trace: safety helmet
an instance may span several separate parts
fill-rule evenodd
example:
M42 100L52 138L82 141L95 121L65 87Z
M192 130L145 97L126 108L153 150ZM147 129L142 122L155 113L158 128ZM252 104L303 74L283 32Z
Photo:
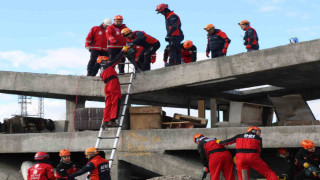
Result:
M168 8L168 4L159 4L156 9L157 12L160 13L166 9Z
M278 151L279 154L282 155L283 155L288 152L288 148L279 148Z
M101 64L100 63L104 60L106 61L110 58L109 57L105 56L99 56L97 59L97 63Z
M193 46L193 42L189 40L187 40L183 45L183 46L185 49L189 49Z
M301 142L301 146L305 149L307 150L308 149L314 148L315 147L314 143L310 140L304 140Z
M205 136L202 134L196 134L193 136L193 140L195 144L198 140L198 138L203 137Z
M257 131L261 131L261 129L256 126L250 126L247 130L247 132L254 132L255 133Z
M104 18L103 24L107 25L109 25L107 26L112 25L112 20L110 18L106 18L105 20Z
M37 152L34 157L35 160L42 160L47 158L50 156L45 152Z
M114 18L114 20L123 20L123 17L120 15L116 15Z
M215 27L213 24L209 24L205 26L204 30L208 31L216 28Z
M241 25L246 24L246 25L250 25L250 22L247 20L243 20L239 23L237 24Z
M70 156L71 155L70 151L66 149L62 149L61 151L60 149L59 156L61 157L66 156Z
M97 148L93 147L89 147L91 148L87 148L85 151L85 155L95 155L99 153Z
M132 32L129 28L125 28L121 30L121 35L125 36L131 33Z

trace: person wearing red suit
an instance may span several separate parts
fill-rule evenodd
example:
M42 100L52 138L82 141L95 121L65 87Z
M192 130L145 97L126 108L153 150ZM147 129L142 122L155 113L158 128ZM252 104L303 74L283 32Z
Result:
M28 169L27 175L27 179L30 180L56 180L56 178L54 174L54 170L52 166L48 161L49 156L47 153L43 152L40 152L36 153L34 158L36 162L36 164Z
M124 24L123 23L123 17L120 15L116 15L114 18L114 22L112 25L108 26L106 33L108 44L109 59L114 59L121 51L121 50L126 44L126 39L121 35L121 31L125 28L127 28L128 27ZM124 67L125 67L123 63L125 63L125 56L123 56L121 60L121 63L118 65L119 73L124 73Z
M100 66L96 63L96 60L98 56L108 56L107 47L106 29L109 25L113 24L112 23L110 18L106 18L102 24L100 26L96 26L92 27L86 38L85 47L90 51L91 55L90 54L90 59L87 66L87 76L94 76L98 73L99 69Z
M136 66L136 71L138 67L141 71L141 66L142 66L140 62L143 62L144 60L144 56L141 55L141 53L144 48L142 46L138 46L132 45L134 46L130 46L136 50L136 51L134 59L136 63L137 67ZM156 62L156 58L157 54L155 53L153 54L152 54L151 58L151 62L152 64Z
M118 118L120 108L121 100L121 90L120 85L117 74L114 68L116 65L120 63L124 55L124 54L128 49L128 47L124 46L122 51L115 57L113 59L109 59L109 58L105 56L101 56L97 58L98 63L100 63L103 70L100 76L103 81L105 84L104 92L106 96L105 101L105 106L103 118L103 126L115 127L119 125L114 121Z
M129 46L135 45L136 46L142 46L143 48L141 52L139 54L138 63L139 67L142 71L146 71L151 69L150 65L152 57L153 54L158 50L160 46L160 42L155 38L147 34L143 31L133 31L133 32L128 28L126 28L121 31L121 33L126 39L128 47Z
M236 164L238 175L239 180L243 180L243 176L242 174L243 170L247 170L247 176L249 179L250 175L250 168L254 169L255 170L262 175L268 180L279 180L274 171L272 171L266 163L260 158L260 154L262 149L262 138L260 137L261 133L261 129L255 126L252 126L247 129L247 132L243 134L239 134L232 138L223 141L217 140L220 146L221 145L227 145L231 144L236 143Z
M198 146L198 151L200 154L201 161L203 165L209 169L209 172L211 176L211 180L219 180L220 178L220 173L223 172L223 174L226 180L235 180L235 177L233 169L233 162L231 153L222 145L220 145L216 142L217 138L210 138L206 137L202 134L196 134L193 138L194 142L199 145Z

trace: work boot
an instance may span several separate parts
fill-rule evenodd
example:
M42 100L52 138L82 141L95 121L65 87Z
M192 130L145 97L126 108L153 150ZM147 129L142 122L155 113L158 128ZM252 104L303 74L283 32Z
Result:
M108 127L108 121L104 121L101 126L104 128Z
M108 126L109 127L118 127L119 125L114 121L109 121Z

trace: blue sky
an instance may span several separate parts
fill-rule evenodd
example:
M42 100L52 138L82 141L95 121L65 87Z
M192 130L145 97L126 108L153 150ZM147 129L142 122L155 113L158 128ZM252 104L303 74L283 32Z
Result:
M320 38L320 25L319 20L320 4L319 0L235 0L215 1L211 0L193 1L165 1L151 0L130 1L126 0L120 1L94 1L75 0L63 1L59 0L51 1L40 1L36 0L22 1L13 0L2 2L0 8L0 70L11 71L85 75L89 53L84 47L84 41L91 27L98 25L107 17L112 18L120 13L124 18L124 23L133 30L142 30L160 40L161 46L156 64L153 65L153 69L163 67L162 58L162 52L166 44L164 38L166 34L164 21L164 17L160 14L156 14L155 9L158 4L165 3L180 16L186 40L192 40L198 48L199 59L205 59L206 33L203 29L204 26L211 23L226 33L232 41L228 50L228 55L245 52L242 39L244 33L240 28L237 23L244 19L250 20L251 24L257 31L259 36L261 49L269 48L288 44L291 37L297 36L301 42ZM10 96L1 94L0 107L18 103L16 96ZM4 112L0 110L0 119L6 114L15 112Z

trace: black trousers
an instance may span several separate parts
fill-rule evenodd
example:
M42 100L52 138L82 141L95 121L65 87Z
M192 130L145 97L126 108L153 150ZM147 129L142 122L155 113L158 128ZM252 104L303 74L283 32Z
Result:
M152 55L160 48L160 43L159 41L155 43L148 47L144 48L143 49L140 54L138 58L138 62L139 66L137 67L141 68L142 71L146 71L151 69L151 65L150 67Z
M109 56L110 59L112 59L116 57L118 53L119 54L121 52L122 48L108 48ZM124 64L126 59L124 56L121 61L118 65L119 73L124 73L125 64Z
M181 36L171 36L169 42L169 66L174 65L181 64L181 51L180 46L181 42L184 38L184 35L179 35Z
M96 76L97 72L98 73L100 66L101 65L97 63L97 60L98 56L107 56L109 55L108 52L99 50L90 50L91 56L90 54L90 59L87 66L87 76Z

